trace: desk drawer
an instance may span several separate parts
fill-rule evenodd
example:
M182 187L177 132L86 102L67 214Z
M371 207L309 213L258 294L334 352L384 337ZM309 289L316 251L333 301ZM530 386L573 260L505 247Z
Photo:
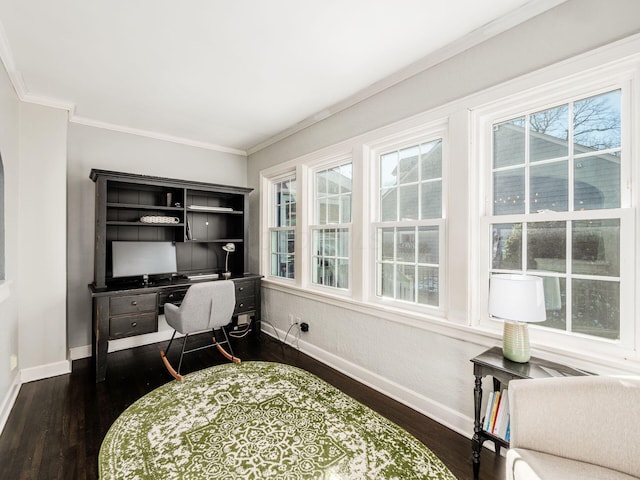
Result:
M157 316L154 310L154 312L135 315L127 315L111 318L109 326L109 338L114 339L123 338L136 335L155 332L157 329Z
M158 303L161 308L166 303L171 303L175 305L180 305L189 287L181 287L179 288L175 288L168 291L164 291L159 293L158 299Z
M110 316L129 314L144 312L155 312L157 307L157 295L154 293L149 293L145 294L111 297L110 302Z
M237 297L236 300L236 307L235 305L234 315L240 314L246 312L254 311L256 308L256 300L254 295L250 297Z
M236 299L244 297L255 297L255 283L252 279L251 281L234 281L235 285L235 291Z

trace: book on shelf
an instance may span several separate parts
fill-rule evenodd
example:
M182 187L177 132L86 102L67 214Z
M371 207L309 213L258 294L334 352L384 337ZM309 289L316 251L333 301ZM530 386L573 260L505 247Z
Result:
M492 411L494 398L496 393L495 391L491 391L488 397L485 413L484 421L483 426L483 430L488 431L490 431L490 427L491 413Z
M510 426L510 419L508 393L507 389L491 392L488 399L483 427L485 431L495 436L508 441Z
M503 390L497 412L496 417L495 423L493 427L492 434L501 438L505 438L506 431L509 420L509 407L508 394L507 390Z
M494 396L492 408L491 413L489 429L487 431L490 433L492 433L495 422L499 404L500 403L501 393L500 391L496 391Z

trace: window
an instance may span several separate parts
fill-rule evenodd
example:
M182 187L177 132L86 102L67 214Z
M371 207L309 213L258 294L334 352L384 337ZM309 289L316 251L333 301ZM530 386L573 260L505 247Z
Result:
M443 207L442 203L443 177L442 170L443 138L436 138L420 143L414 143L397 148L381 150L377 157L379 179L378 208L379 221L374 225L376 238L376 297L422 305L439 307L441 303L441 250L443 231Z
M632 220L623 188L628 152L622 141L623 93L621 87L593 95L584 95L540 109L533 109L513 117L491 122L491 178L489 182L491 186L487 243L491 246L490 273L504 272L533 274L543 278L547 313L547 321L536 325L581 336L618 341L624 338L623 311L625 307L622 284L633 280L624 262L634 263L632 258L621 259L621 237L633 238Z
M272 183L273 207L270 235L271 275L291 279L295 278L295 251L296 201L296 176L291 176Z
M349 248L352 198L352 163L347 163L335 167L317 171L315 175L315 223L311 226L312 238L312 283L342 289L349 289Z

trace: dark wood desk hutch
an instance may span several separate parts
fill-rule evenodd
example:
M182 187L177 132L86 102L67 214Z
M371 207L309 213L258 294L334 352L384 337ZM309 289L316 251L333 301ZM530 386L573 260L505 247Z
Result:
M228 243L235 244L235 252L228 255L228 267L236 287L235 323L239 314L248 314L251 319L250 325L255 335L260 333L260 276L247 273L248 196L252 189L92 169L89 177L95 182L96 194L94 281L89 287L93 304L93 338L92 351L97 382L103 381L106 376L108 341L157 331L159 314L163 313L163 303L180 303L191 283L202 280L197 275L223 274L227 253L221 247ZM154 275L114 276L112 258L113 242L170 242L175 244L176 272Z

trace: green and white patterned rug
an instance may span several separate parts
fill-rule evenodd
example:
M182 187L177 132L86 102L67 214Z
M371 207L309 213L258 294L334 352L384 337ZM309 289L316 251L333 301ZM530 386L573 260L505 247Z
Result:
M99 456L100 480L169 479L193 480L200 479L330 479L335 480L360 479L425 479L456 480L445 465L423 444L399 427L310 373L292 366L265 362L245 362L218 366L186 375L183 382L173 381L151 392L130 406L112 425L103 442Z

